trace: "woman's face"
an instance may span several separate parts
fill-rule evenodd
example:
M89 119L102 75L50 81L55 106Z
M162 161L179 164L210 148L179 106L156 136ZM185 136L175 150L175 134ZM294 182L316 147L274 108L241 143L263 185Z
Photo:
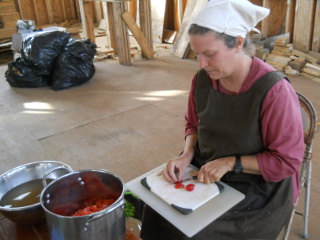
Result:
M215 80L220 79L231 77L235 71L237 64L237 53L239 52L238 47L232 48L231 49L226 46L223 40L216 40L214 33L210 32L203 35L190 35L190 43L193 50L197 55L200 67L205 69L211 78Z

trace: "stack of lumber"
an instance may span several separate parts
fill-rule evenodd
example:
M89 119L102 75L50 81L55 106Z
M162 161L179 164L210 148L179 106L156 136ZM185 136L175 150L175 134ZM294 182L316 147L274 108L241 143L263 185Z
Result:
M288 44L289 38L286 36L282 37L278 37L275 42L273 49L271 53L276 54L281 56L290 57L293 50L293 44Z
M300 72L299 75L303 76L307 78L315 81L320 82L320 53L312 52L310 51L307 53L300 51L294 49L292 52L292 56L290 57L294 60L290 63L290 66Z
M272 54L268 54L265 60L265 62L272 66L279 71L284 71L284 69L290 64L288 63L292 61L293 60L289 57L283 56L275 54L276 53L270 53Z
M261 34L252 34L251 37L252 43L253 43L255 47L255 51L254 55L263 61L265 61L265 60L267 56L270 52L269 48L265 48L264 45L264 41Z
M317 64L306 63L306 64L302 69L300 75L312 80L319 82L320 82L320 66L319 64L315 65Z
M16 21L20 19L20 15L17 11L15 5L14 0L4 0L0 1L0 29L9 28L14 28L16 23Z
M289 64L292 60L290 57L293 50L293 45L288 43L288 37L278 37L275 42L272 52L266 56L265 61L276 69L280 71L284 71L285 69Z

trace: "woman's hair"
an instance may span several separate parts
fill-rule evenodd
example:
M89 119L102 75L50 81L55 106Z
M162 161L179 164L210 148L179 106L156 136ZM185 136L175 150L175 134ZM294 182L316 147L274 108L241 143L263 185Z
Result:
M228 48L235 48L236 46L236 42L237 38L226 34L224 33L219 33L215 31L205 27L200 26L196 24L191 24L190 29L189 27L188 34L191 35L204 35L210 32L214 33L215 36L217 40L223 40L225 44ZM245 53L251 56L253 56L255 53L255 47L253 43L252 45L251 39L249 34L248 33L245 39L244 38L244 43L243 48Z

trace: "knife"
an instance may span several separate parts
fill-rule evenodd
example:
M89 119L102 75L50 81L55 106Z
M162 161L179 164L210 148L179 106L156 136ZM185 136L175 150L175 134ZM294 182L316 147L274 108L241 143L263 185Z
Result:
M176 183L181 183L188 180L197 180L197 176L193 176L179 181L175 181L171 182L175 184Z

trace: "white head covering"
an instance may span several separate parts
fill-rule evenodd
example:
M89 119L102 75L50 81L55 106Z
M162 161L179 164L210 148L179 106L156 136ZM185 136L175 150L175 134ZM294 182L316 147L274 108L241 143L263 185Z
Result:
M236 37L240 35L245 38L246 34L253 30L259 33L261 32L258 29L254 28L258 22L267 17L270 11L269 9L255 5L247 0L211 0L206 4L204 8L200 10L191 23L196 24L200 26L205 27L220 33L224 33L231 36Z

